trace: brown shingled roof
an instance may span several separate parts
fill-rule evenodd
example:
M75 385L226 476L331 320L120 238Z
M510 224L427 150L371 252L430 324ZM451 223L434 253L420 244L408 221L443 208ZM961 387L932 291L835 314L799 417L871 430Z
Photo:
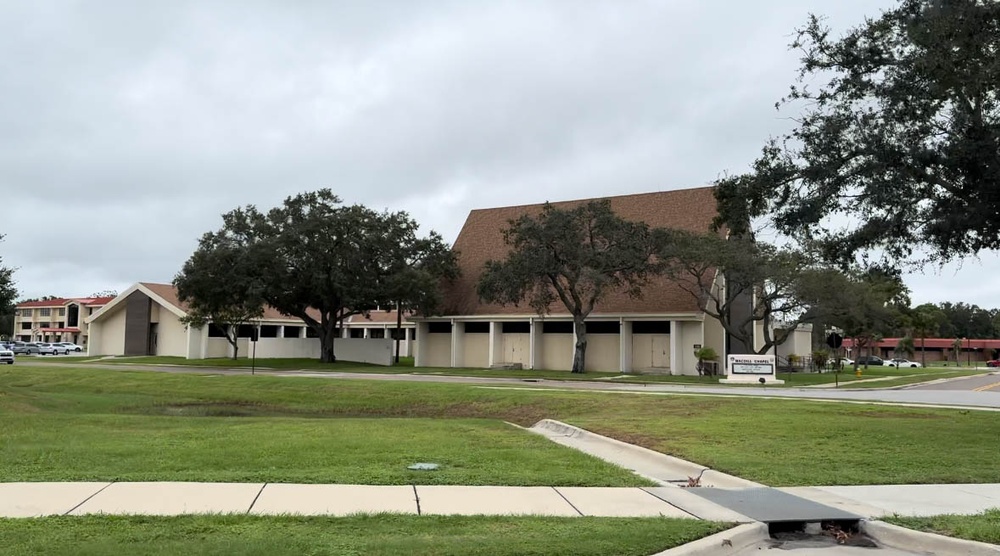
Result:
M177 288L170 284L142 283L140 284L168 302L186 313L190 307L187 304L180 301L177 294ZM300 321L297 317L286 315L269 305L265 305L262 318L265 320L289 320ZM311 308L309 314L319 320L319 313Z
M508 226L508 222L524 214L539 214L543 204L536 204L475 210L471 211L453 247L459 254L459 264L462 274L445 292L447 315L499 315L530 314L534 312L525 302L517 306L504 306L480 303L476 291L476 285L488 260L503 260L510 249L503 241L502 230ZM608 198L615 213L628 220L644 222L650 226L708 233L717 211L712 187L697 188L620 196ZM651 313L698 312L699 308L696 300L672 281L658 278L650 281L641 298L633 299L623 292L610 293L595 309L594 314L609 313ZM578 206L593 199L551 203L556 207L564 209ZM558 302L551 305L549 315L568 315L565 307Z

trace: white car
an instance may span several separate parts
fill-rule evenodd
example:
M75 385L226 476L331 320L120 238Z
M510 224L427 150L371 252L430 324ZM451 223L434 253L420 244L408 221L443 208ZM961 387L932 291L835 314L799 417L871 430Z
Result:
M84 348L76 344L69 342L59 342L52 345L60 345L65 347L68 352L82 352Z
M55 355L61 352L64 354L69 352L64 346L58 346L50 343L40 342L36 342L39 352L38 350L39 355Z
M13 364L15 360L15 356L13 352L9 349L5 347L0 347L0 363Z
M883 366L901 368L899 367L918 368L923 366L918 362L910 361L906 359L897 358L895 359L886 360L883 362Z

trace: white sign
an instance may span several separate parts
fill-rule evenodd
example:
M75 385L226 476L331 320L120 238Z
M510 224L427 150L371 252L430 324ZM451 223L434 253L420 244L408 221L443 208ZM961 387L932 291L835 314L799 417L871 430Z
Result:
M777 380L775 355L740 354L738 355L728 355L727 360L727 378L719 381L723 383L748 383L771 384L780 384L784 381Z

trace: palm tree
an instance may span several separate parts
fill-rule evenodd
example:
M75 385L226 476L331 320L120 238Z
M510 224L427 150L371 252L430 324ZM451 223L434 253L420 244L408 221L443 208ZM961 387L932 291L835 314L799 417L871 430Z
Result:
M899 339L895 348L896 356L904 356L909 359L912 358L915 352L913 337L908 335Z
M959 358L962 345L962 339L958 338L955 338L952 344L953 351L955 356L956 365L960 364Z
M941 317L940 310L932 304L926 304L916 307L910 317L913 334L918 335L920 339L921 359L922 366L926 368L926 360L925 339L930 334L937 334L940 327Z

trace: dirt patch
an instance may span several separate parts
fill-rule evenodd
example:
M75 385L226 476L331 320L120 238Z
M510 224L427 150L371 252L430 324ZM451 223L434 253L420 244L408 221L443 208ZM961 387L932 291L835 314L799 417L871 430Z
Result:
M854 412L850 413L853 416L867 417L879 419L943 419L948 417L945 415L932 413L914 412L901 413L895 412L889 412L874 410Z

